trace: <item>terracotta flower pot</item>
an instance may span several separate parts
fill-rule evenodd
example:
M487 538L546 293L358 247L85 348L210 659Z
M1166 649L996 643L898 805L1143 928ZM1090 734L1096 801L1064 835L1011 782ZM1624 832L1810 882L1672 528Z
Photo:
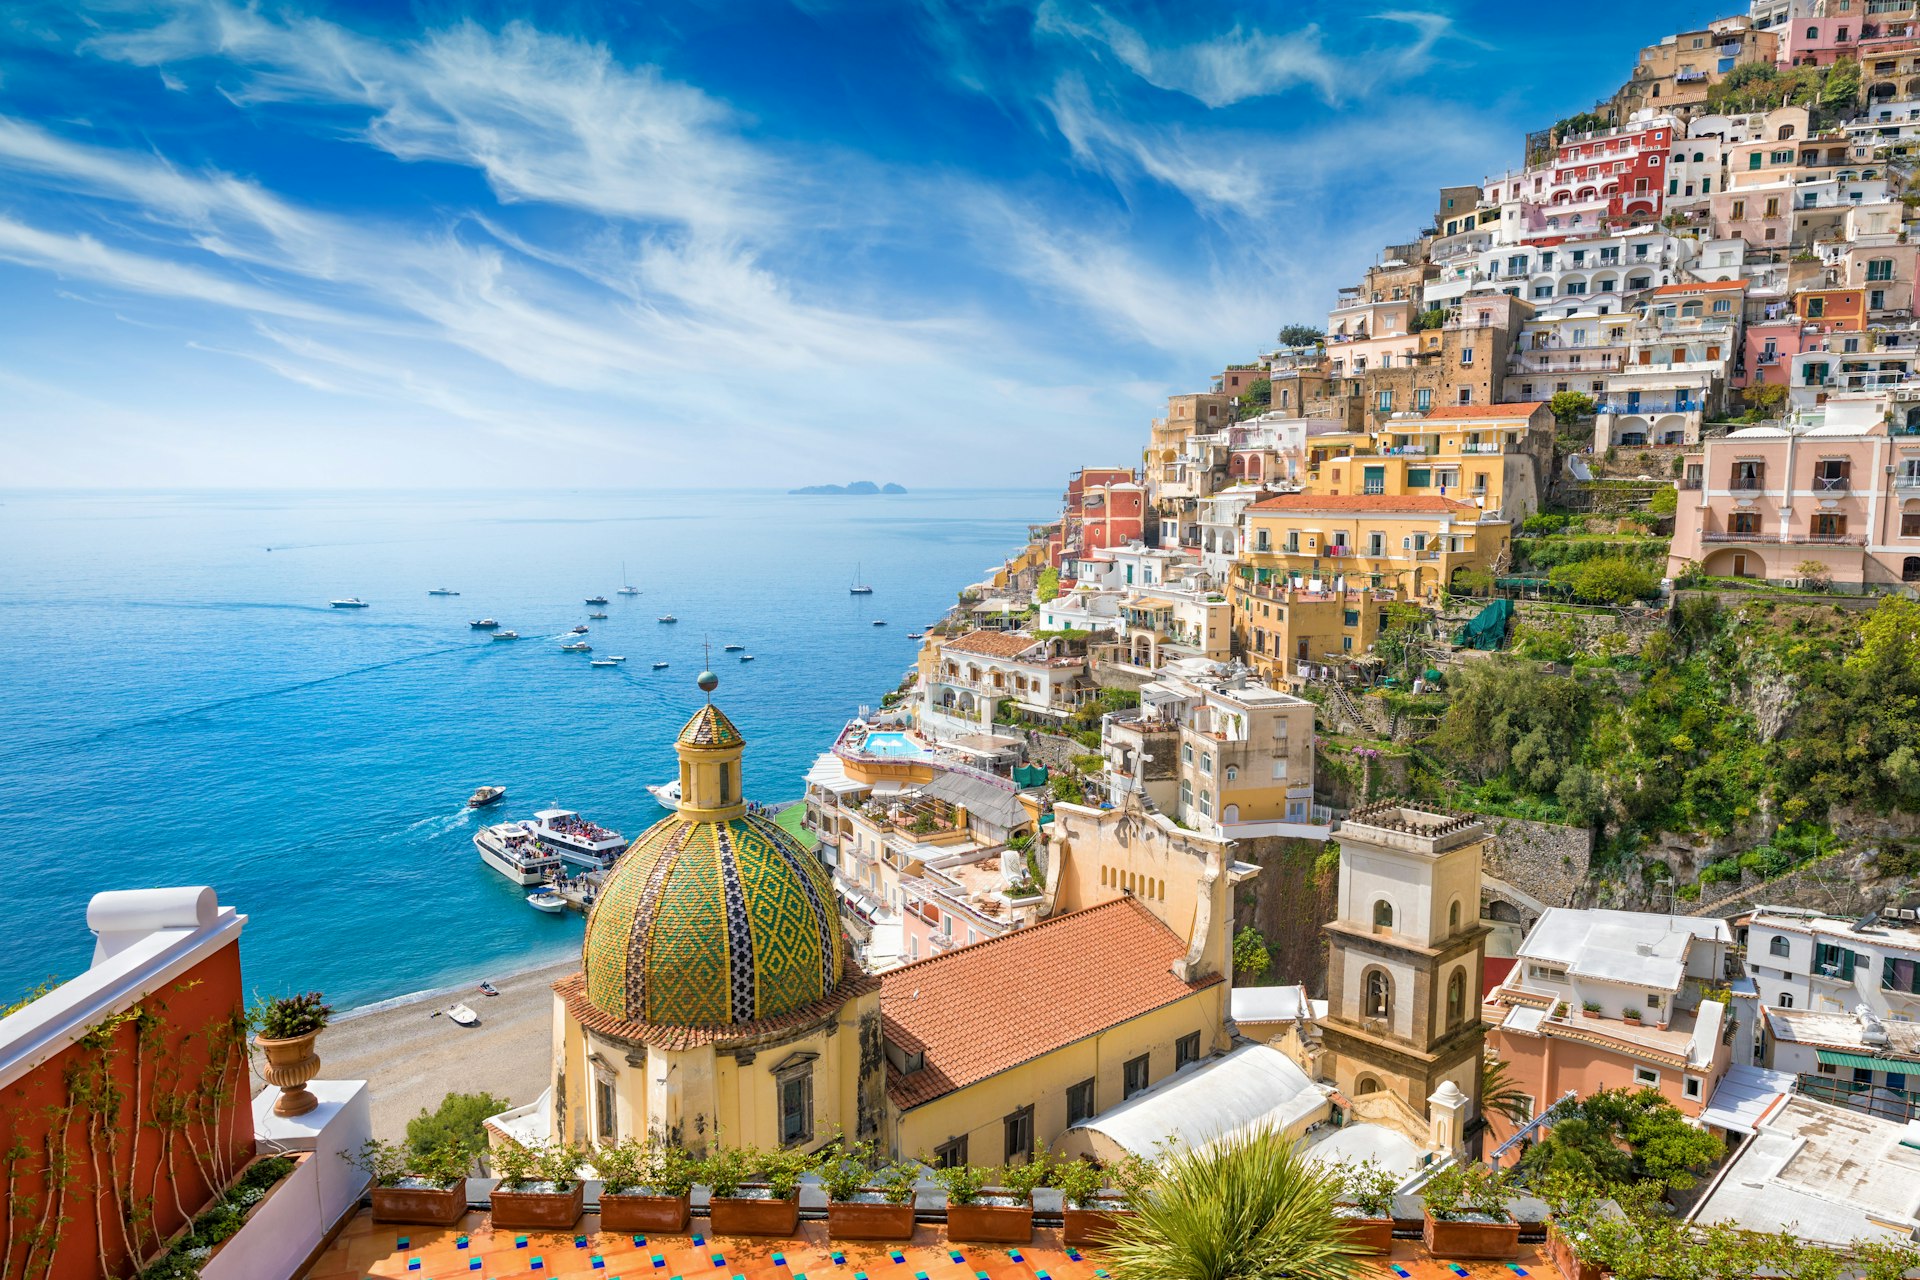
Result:
M1580 1259L1574 1244L1558 1231L1557 1226L1549 1224L1548 1233L1549 1253L1564 1280L1600 1280L1606 1271L1602 1266Z
M577 1181L569 1192L539 1191L511 1191L496 1187L491 1196L492 1223L497 1228L566 1230L571 1228L582 1215L584 1203L584 1186Z
M947 1210L947 1233L950 1240L978 1243L1027 1243L1031 1241L1033 1230L1032 1204L1018 1205L971 1204L957 1205L950 1203Z
M602 1193L598 1202L602 1229L610 1232L647 1234L651 1233L674 1234L684 1233L690 1218L690 1201L688 1196L670 1196L636 1193Z
M1125 1202L1116 1198L1103 1198L1096 1207L1076 1207L1070 1204L1063 1207L1063 1243L1075 1245L1097 1245L1106 1241L1115 1231L1122 1220L1132 1216L1132 1211L1125 1207Z
M457 1222L467 1210L466 1181L463 1177L451 1187L444 1189L425 1187L372 1187L371 1194L373 1221L380 1222L446 1226Z
M828 1235L834 1239L902 1241L911 1239L915 1225L915 1208L911 1201L898 1204L879 1202L834 1202L828 1205Z
M301 1036L277 1039L256 1036L254 1042L263 1051L266 1061L262 1074L265 1080L283 1090L273 1107L274 1114L285 1117L298 1116L312 1111L319 1105L317 1097L304 1087L319 1073L322 1061L314 1051L318 1030Z
M799 1199L797 1195L789 1199L712 1197L709 1207L710 1230L715 1235L735 1236L750 1235L790 1236L798 1230Z
M1354 1216L1338 1216L1335 1221L1348 1233L1348 1237L1356 1251L1369 1255L1386 1255L1392 1251L1394 1222L1391 1217L1373 1218Z
M1451 1220L1435 1219L1429 1212L1424 1219L1423 1238L1429 1252L1437 1257L1476 1259L1511 1259L1518 1255L1519 1224L1509 1216L1503 1223L1461 1219Z

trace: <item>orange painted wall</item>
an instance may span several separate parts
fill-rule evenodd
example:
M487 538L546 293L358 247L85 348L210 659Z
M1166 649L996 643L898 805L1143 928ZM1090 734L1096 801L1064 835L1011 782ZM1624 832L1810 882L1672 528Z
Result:
M237 943L225 947L137 1006L151 1019L145 1030L131 1020L96 1033L100 1044L76 1043L0 1093L0 1142L5 1142L13 1210L32 1212L0 1222L0 1271L55 1280L102 1280L130 1273L209 1202L219 1182L232 1179L254 1148L245 1041L221 1029L244 1008ZM169 1134L154 1123L185 1103L192 1117ZM128 1226L129 1206L152 1204L144 1227ZM63 1164L67 1177L48 1179L49 1168ZM34 1238L38 1224L67 1218Z

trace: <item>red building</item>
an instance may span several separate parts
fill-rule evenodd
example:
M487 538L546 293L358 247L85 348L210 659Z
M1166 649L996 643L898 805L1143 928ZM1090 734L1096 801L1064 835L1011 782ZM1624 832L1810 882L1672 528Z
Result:
M1050 563L1057 568L1067 559L1123 545L1144 537L1146 504L1144 490L1130 468L1089 467L1072 474L1065 494L1061 535L1050 545Z

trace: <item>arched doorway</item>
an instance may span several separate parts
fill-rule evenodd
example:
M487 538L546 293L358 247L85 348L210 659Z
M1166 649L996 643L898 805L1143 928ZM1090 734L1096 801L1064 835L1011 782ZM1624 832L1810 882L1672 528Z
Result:
M1920 582L1920 556L1908 556L1903 559L1902 568L1902 581L1911 583Z

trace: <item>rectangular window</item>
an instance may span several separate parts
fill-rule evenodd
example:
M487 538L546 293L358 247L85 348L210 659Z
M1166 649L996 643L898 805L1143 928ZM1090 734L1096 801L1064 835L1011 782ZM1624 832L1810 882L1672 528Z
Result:
M595 1077L595 1105L598 1136L603 1139L610 1141L617 1139L616 1124L616 1093L612 1080Z
M1176 1071L1200 1059L1200 1032L1193 1032L1179 1038L1176 1043Z
M1659 1072L1643 1066L1636 1066L1634 1070L1634 1081L1637 1086L1646 1087L1658 1087L1660 1080Z
M1030 1105L1021 1108L1005 1117L1003 1123L1005 1140L1003 1163L1010 1165L1025 1162L1031 1158L1034 1148L1034 1108Z
M781 1139L783 1145L790 1146L812 1141L812 1105L811 1072L807 1071L786 1078L780 1081Z
M1095 1113L1095 1080L1091 1078L1067 1087L1067 1122L1069 1127L1079 1124L1091 1118Z
M1460 364L1463 366L1471 366L1474 362L1474 350L1470 347L1464 347L1461 352Z
M1131 1097L1147 1088L1149 1084L1149 1055L1143 1054L1126 1062L1123 1067L1123 1100Z
M1415 400L1415 408L1421 412L1426 412L1431 408L1432 391L1426 388L1416 389L1414 394Z
M1867 262L1867 281L1891 281L1893 277L1893 259L1872 259Z
M1686 1076L1683 1082L1683 1094L1686 1099L1696 1101L1701 1100L1703 1089L1703 1082L1700 1077Z
M1392 390L1382 390L1377 393L1376 406L1378 411L1383 413L1390 412L1392 408Z
M968 1140L964 1135L936 1147L934 1151L934 1164L936 1168L956 1168L968 1164Z

